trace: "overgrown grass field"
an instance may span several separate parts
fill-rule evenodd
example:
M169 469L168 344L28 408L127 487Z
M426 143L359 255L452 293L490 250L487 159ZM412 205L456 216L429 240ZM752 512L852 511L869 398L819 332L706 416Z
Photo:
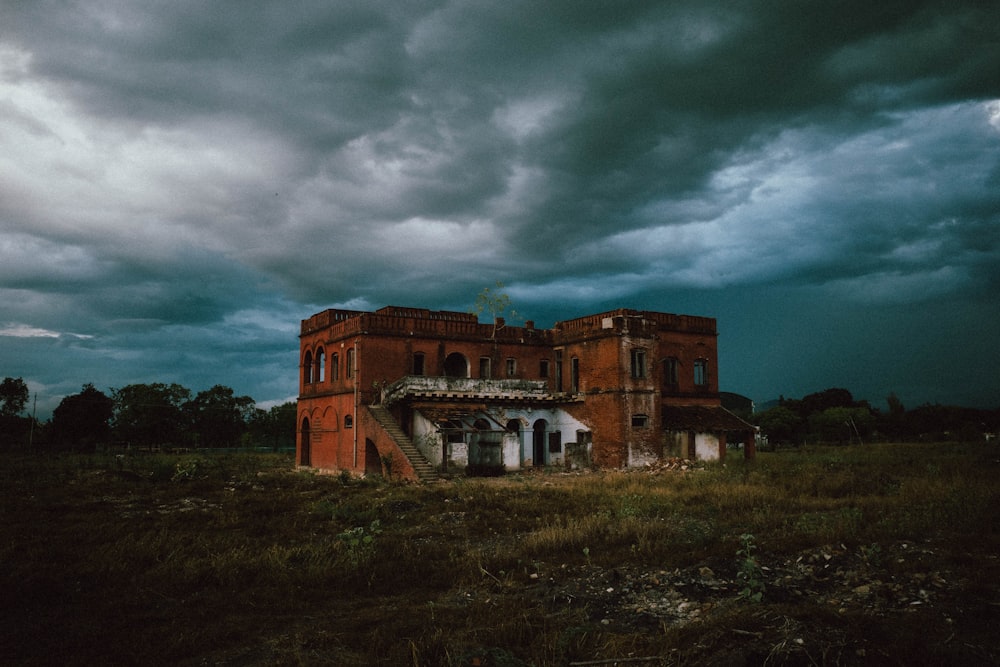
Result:
M427 486L294 471L291 457L267 454L74 456L10 454L0 459L0 658L5 664L358 665L551 665L640 664L990 664L1000 660L1000 449L990 444L935 444L801 448L675 470L634 472L535 472L488 479L459 478Z

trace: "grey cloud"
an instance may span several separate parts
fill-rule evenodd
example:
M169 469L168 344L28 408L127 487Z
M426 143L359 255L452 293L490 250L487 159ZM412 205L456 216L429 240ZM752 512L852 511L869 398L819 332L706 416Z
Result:
M780 310L755 290L769 290L816 323L824 314L802 304L813 298L835 303L853 318L865 308L937 307L949 300L978 299L999 287L1000 105L1000 48L993 34L1000 8L979 2L862 3L732 2L479 2L265 4L176 2L147 7L109 3L9 3L0 10L0 140L0 258L0 322L94 335L93 339L62 339L58 347L92 373L111 358L124 378L169 368L176 378L206 376L216 366L240 381L268 386L266 400L290 395L252 372L293 384L296 320L331 304L368 308L396 302L464 310L481 287L503 279L537 322L621 304L723 315L754 334L759 345L775 345L740 314L752 307L771 317ZM259 365L236 362L247 346L259 351ZM20 340L41 355L45 340Z

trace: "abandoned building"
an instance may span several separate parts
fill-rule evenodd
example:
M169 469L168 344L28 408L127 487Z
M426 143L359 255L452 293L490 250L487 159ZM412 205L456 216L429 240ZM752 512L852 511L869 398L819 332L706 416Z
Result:
M727 443L742 445L744 457L754 457L754 428L721 406L718 384L716 322L714 318L621 309L556 323L551 329L509 325L500 318L486 325L473 314L389 306L373 312L328 309L301 321L297 464L325 470L426 480L444 473L496 474L538 466L617 469L647 466L668 457L715 460L725 457Z

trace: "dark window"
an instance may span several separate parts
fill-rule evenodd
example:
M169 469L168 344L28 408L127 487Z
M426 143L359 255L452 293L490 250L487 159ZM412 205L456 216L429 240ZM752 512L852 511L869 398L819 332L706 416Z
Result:
M323 348L319 348L316 358L316 371L315 376L320 383L325 382L326 378L325 371L325 362L326 364L325 352Z
M579 360L576 356L571 359L571 393L579 393Z
M707 361L703 359L699 359L694 362L694 384L697 386L704 386L708 384L708 374Z
M516 360L513 358L507 358L506 361L506 373L507 377L515 377L517 369L516 366Z
M639 349L633 349L631 352L631 378L646 378L646 369L645 350Z
M455 377L464 378L469 376L469 366L465 356L460 353L454 352L447 355L444 366L445 376L450 377Z
M355 352L354 348L348 348L346 355L346 364L347 362L346 374L348 378L354 378L356 373L355 358Z
M555 376L556 392L563 392L562 358L562 351L558 349L555 353Z
M549 378L549 360L540 360L539 374L541 378Z
M351 415L346 415L344 419L344 427L345 429L349 429L353 428L353 416Z
M479 377L483 379L487 379L491 378L491 361L489 357L481 357L479 367Z
M633 415L631 418L631 423L632 427L637 428L644 428L648 426L648 415Z
M311 384L313 381L313 357L311 351L307 351L303 363L303 380L305 384Z
M663 365L664 381L664 385L670 387L675 387L678 383L679 379L678 370L678 360L675 358L669 358L664 360Z
M339 355L335 353L331 355L331 362L330 378L332 382L338 380L340 375L339 370Z
M414 354L413 359L413 375L421 376L425 374L424 361L425 363L425 355L419 352Z

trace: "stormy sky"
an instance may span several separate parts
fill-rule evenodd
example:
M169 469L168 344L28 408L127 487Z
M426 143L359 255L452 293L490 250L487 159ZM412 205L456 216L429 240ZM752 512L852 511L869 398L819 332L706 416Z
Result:
M928 402L995 408L1000 395L1000 2L586 1L147 2L83 0L0 4L0 376L24 377L44 414L87 382L103 390L138 382L177 382L197 392L222 383L268 407L297 394L298 321L328 307L375 309L387 304L467 311L482 288L503 281L520 316L539 325L622 306L718 318L721 388L763 401L841 386L883 408L891 391L909 408Z

